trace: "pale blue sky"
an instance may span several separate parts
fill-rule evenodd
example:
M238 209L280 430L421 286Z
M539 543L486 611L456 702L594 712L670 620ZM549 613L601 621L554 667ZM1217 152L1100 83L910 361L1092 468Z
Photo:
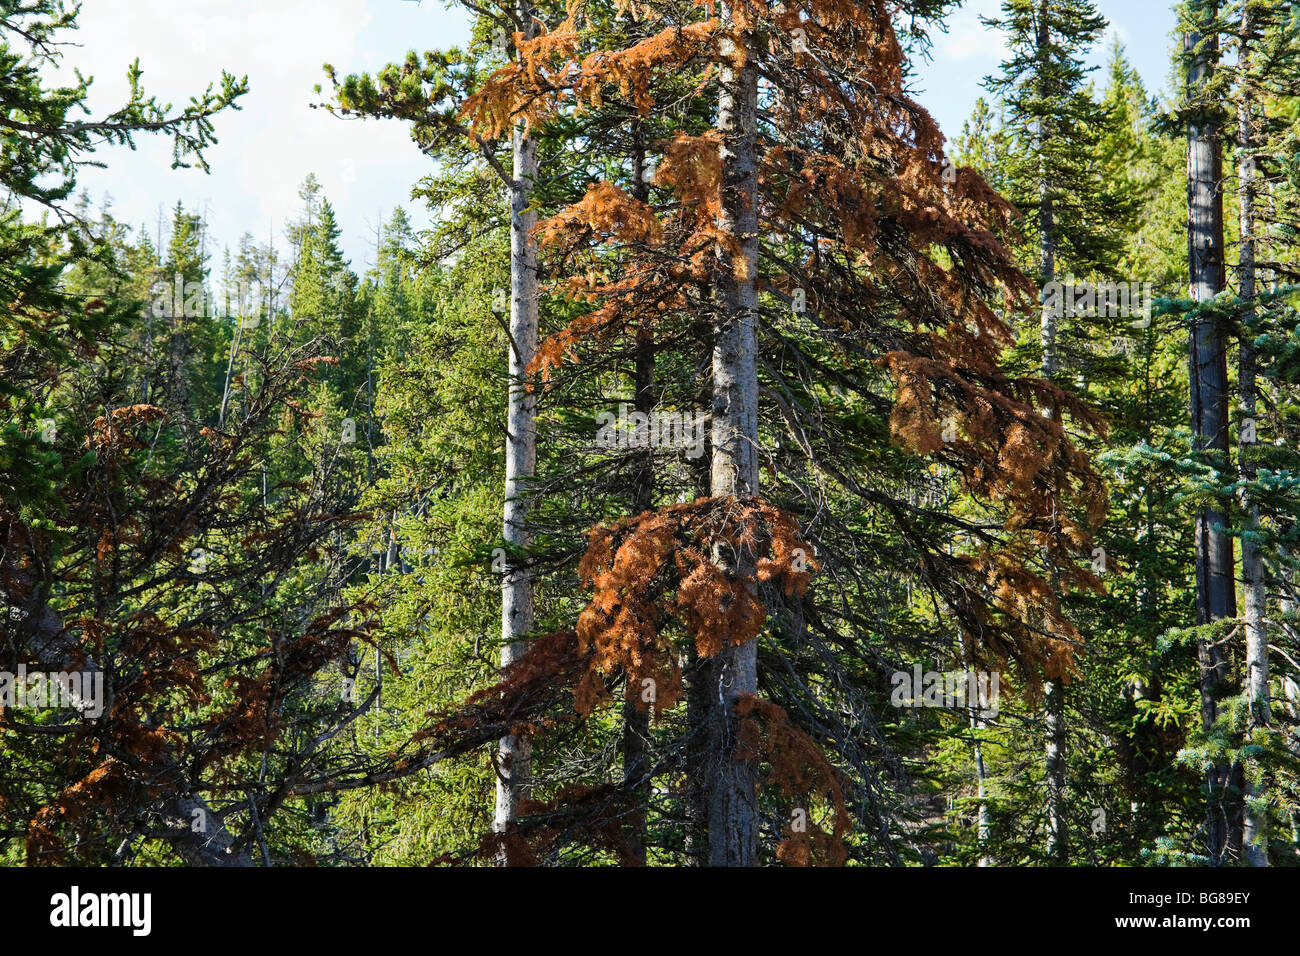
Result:
M983 93L981 79L997 70L1007 51L1002 37L983 28L978 17L998 17L1001 6L1000 0L968 0L948 20L948 33L935 35L931 62L920 64L915 85L920 102L928 108L950 141L960 135L962 124L970 115L977 97ZM1099 11L1110 22L1108 36L1098 44L1089 62L1101 67L1108 54L1112 36L1117 35L1126 48L1126 55L1138 70L1151 94L1161 91L1169 75L1172 46L1171 33L1176 23L1172 0L1094 0ZM1105 83L1101 68L1093 75L1101 85Z
M402 57L408 48L426 49L464 43L468 36L468 18L433 0L84 0L77 50L69 50L68 61L97 78L92 103L99 111L120 104L126 89L125 66L138 54L148 90L179 104L224 68L251 78L243 111L217 119L218 145L209 152L212 175L193 170L171 171L167 144L142 138L138 152L118 148L107 152L108 170L86 170L80 181L96 201L111 194L116 217L154 230L160 204L169 208L179 199L207 214L215 252L248 231L264 242L273 235L283 245L284 225L300 209L297 188L309 172L315 172L339 214L345 251L360 272L373 260L374 226L402 203L418 225L428 221L421 207L409 200L411 185L431 168L399 123L342 121L310 107L326 61L344 73L371 69ZM949 34L937 36L932 61L921 67L916 87L948 138L956 138L978 95L980 79L996 69L1004 50L1001 40L979 25L978 14L997 14L999 0L969 0L949 21ZM1172 4L1163 0L1097 0L1152 92L1161 88L1168 73Z

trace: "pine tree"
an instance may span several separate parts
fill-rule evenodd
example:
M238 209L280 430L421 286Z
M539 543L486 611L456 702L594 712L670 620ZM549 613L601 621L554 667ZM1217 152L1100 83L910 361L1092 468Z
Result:
M1218 0L1193 0L1184 6L1184 50L1188 59L1187 80L1188 256L1192 298L1199 306L1193 321L1190 349L1191 411L1197 449L1211 469L1222 475L1228 467L1229 431L1226 344L1213 302L1226 288L1223 211L1222 108L1213 93L1219 53L1219 38L1214 21L1218 13ZM1201 509L1196 517L1197 625L1208 629L1200 643L1202 727L1208 732L1215 726L1220 700L1231 682L1218 631L1208 626L1236 617L1234 551L1225 513L1214 504ZM1207 771L1206 850L1212 866L1234 858L1239 848L1239 770L1230 764L1217 763Z
M1232 8L1224 27L1237 54L1231 70L1237 181L1238 264L1238 388L1240 417L1237 428L1240 526L1245 647L1242 676L1242 771L1245 781L1241 844L1244 861L1255 867L1269 865L1269 806L1275 802L1268 790L1269 778L1277 779L1272 754L1267 554L1271 543L1264 529L1262 499L1273 499L1271 520L1275 520L1286 495L1272 478L1275 473L1271 454L1260 454L1259 416L1261 368L1260 335L1280 316L1274 289L1262 284L1259 251L1269 231L1295 214L1290 197L1277 189L1279 177L1269 148L1290 124L1279 103L1300 93L1300 24L1276 4L1243 1Z
M1005 0L1001 20L984 20L986 27L1006 30L1011 54L998 75L985 80L986 88L1000 96L1010 146L999 174L1004 192L1027 216L1030 235L1037 238L1037 271L1043 294L1040 335L1042 376L1050 379L1061 370L1060 296L1049 292L1058 279L1058 257L1081 274L1104 273L1118 245L1118 231L1105 225L1128 212L1109 189L1097 154L1110 115L1083 84L1088 71L1082 61L1107 26L1090 0ZM1065 812L1067 798L1067 747L1066 684L1064 675L1045 684L1045 769L1048 855L1059 865L1068 862L1068 839Z
M890 117L914 123L921 147L891 141L890 161L873 160L855 151L838 161L825 147L830 143L857 147L834 122L824 125L799 107L801 89L808 83L808 71L791 71L795 61L779 46L767 47L758 39L765 14L749 6L732 11L733 22L706 20L685 31L671 27L623 50L579 60L574 52L581 35L571 19L541 37L531 46L529 72L511 68L483 86L465 107L471 118L486 136L498 135L505 130L504 119L522 108L549 117L556 115L545 97L572 98L599 108L606 83L621 86L642 115L655 115L653 90L658 66L734 44L738 55L719 60L724 76L732 76L735 82L723 84L718 123L733 115L743 130L748 87L738 81L750 59L781 71L781 95L764 121L775 123L791 136L791 146L767 147L753 159L767 173L770 192L762 194L762 205L778 224L786 222L785 217L811 214L818 217L816 228L832 243L813 242L801 268L788 258L782 245L808 242L796 234L807 227L776 235L769 246L772 264L794 271L763 278L765 291L791 302L795 286L817 288L822 298L814 314L845 330L852 342L852 329L869 336L878 329L869 322L859 327L864 312L880 294L873 286L869 293L851 269L841 273L836 255L828 250L842 244L846 251L879 249L893 261L910 262L916 251L896 238L909 234L902 226L912 226L922 243L932 225L910 218L909 210L937 202L945 205L942 155L937 155L937 134L918 113L902 108ZM566 284L580 296L592 298L600 305L543 343L537 364L545 377L566 355L593 343L614 342L641 319L650 319L637 308L655 308L654 325L662 329L683 308L709 308L712 329L732 335L744 328L727 319L730 301L740 302L744 312L744 289L752 277L744 249L747 232L728 242L726 205L737 188L743 196L744 175L727 173L733 154L739 169L747 169L743 134L734 149L723 149L727 134L678 135L661 147L666 154L654 181L662 188L676 192L683 200L662 221L613 183L596 183L581 201L544 224L543 246L562 256L556 261L571 269L582 261L589 271L572 273ZM579 646L597 651L594 673L577 688L579 712L591 709L595 675L618 662L631 677L654 676L662 656L660 625L635 638L625 631L623 622L641 618L649 612L638 592L646 585L639 577L625 579L624 562L630 570L654 535L669 533L685 547L690 540L705 551L685 550L684 587L696 580L723 591L723 597L702 595L709 605L727 609L721 632L704 627L709 618L696 619L690 604L679 609L702 657L716 660L720 651L733 655L742 664L767 612L755 595L768 590L747 584L748 575L736 574L746 549L757 547L755 566L764 580L777 581L801 566L805 575L815 566L810 547L785 540L787 519L761 499L755 499L756 519L773 522L769 533L729 524L753 520L743 507L727 520L714 511L732 499L717 494L690 507L664 508L597 532L584 563L584 576L598 583L596 599L579 619ZM899 53L882 8L859 15L818 9L811 20L790 19L779 24L788 37L793 29L823 37L846 32L855 38L843 55L864 57L853 68L874 62L870 75L873 89L891 89L900 82ZM943 375L929 360L902 349L887 359L894 375L901 381L893 428L902 439L932 450L945 446L939 431L924 423L928 416L922 411L932 376ZM748 818L731 816L726 796L742 792L750 801L743 760L735 772L741 777L702 789L715 795L710 813L710 860L748 863L752 858ZM743 694L733 703L741 734L757 718L754 732L792 740L783 729L786 714ZM804 830L801 825L788 833L779 853L791 859L813 859L833 850L837 837L822 831ZM600 247L602 234L622 253L617 275L591 269L593 252ZM876 132L887 119L872 112L867 100L841 94L841 106ZM744 434L750 426L727 416L740 413L736 396L715 405L714 429L732 427ZM1034 639L1021 622L1015 633L1031 642L1024 647L1026 663L1038 653L1061 654L1068 645L1053 637L1031 651ZM858 220L844 210L861 206L847 197L863 195L878 195L883 210L862 210L866 220ZM815 205L804 183L827 182L833 199L829 206ZM991 332L997 321L991 311L970 301L978 316L967 317ZM921 266L916 283L922 289L930 280L942 287L945 273ZM983 188L977 179L958 177L957 197L968 197ZM734 482L734 462L714 442L713 467L723 466ZM1014 271L1000 272L995 260L980 260L1017 290L1025 287ZM661 260L660 244L680 251L681 272ZM1065 393L1052 389L1052 402L1086 415ZM959 237L946 244L955 261L971 251ZM1055 627L1068 627L1048 600L1043 612ZM992 347L992 339L960 336L961 343L975 348ZM729 553L729 562L701 562L700 553ZM748 681L747 668L727 668L727 680ZM903 198L892 198L900 182L892 171L906 168ZM717 751L714 747L696 767L716 768ZM989 491L991 487L976 479L969 489L977 495ZM835 57L830 48L819 40L817 57ZM714 366L715 387L732 385ZM804 139L826 137L813 150L803 145ZM762 550L770 532L774 553L766 558ZM636 653L628 640L652 640ZM1032 592L1049 598L1050 592L1041 581ZM554 652L552 644L537 645L537 655ZM719 275L712 263L719 259L730 266ZM933 319L953 330L942 310ZM1045 540L1054 562L1058 556L1048 534ZM917 307L902 292L901 308ZM978 457L978 443L960 447ZM953 464L965 472L960 448ZM830 82L828 73L813 72L817 81ZM955 352L945 353L946 360L966 361ZM1076 569L1062 572L1072 581L1079 581ZM1047 385L1026 383L1026 394ZM918 276L914 266L904 266L904 275ZM982 614L963 605L956 613ZM965 272L948 277L960 286ZM779 345L777 350L795 345L792 337ZM839 834L842 823L835 814L834 832ZM955 304L957 299L940 294L940 300ZM733 372L735 367L727 360L722 371ZM1087 485L1086 469L1075 473ZM927 197L923 204L908 189ZM636 592L623 591L635 582ZM717 682L709 681L710 697ZM1078 468L1083 462L1075 461L1068 469ZM728 62L736 74L725 73ZM528 83L546 84L533 90ZM887 238L875 239L878 230ZM1026 432L1022 440L1033 441ZM719 245L723 254L714 256Z

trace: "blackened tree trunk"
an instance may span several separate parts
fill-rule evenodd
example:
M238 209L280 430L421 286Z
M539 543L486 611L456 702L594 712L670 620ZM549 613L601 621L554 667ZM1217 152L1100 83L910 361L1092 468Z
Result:
M1188 214L1188 255L1191 296L1197 303L1214 299L1225 287L1221 137L1220 124L1205 92L1218 62L1218 37L1189 29L1184 38L1185 50L1194 54L1188 77L1188 98L1192 105L1187 127ZM1201 314L1192 327L1189 346L1191 417L1196 446L1223 472L1229 468L1229 424L1225 337L1215 318ZM1204 508L1195 518L1197 623L1204 626L1236 615L1232 538L1223 531L1228 519L1218 508ZM1229 855L1235 827L1231 826L1233 771L1228 764L1216 764L1207 771L1207 810L1206 851L1212 865L1220 865ZM1205 636L1198 642L1202 724L1208 731L1218 717L1218 701L1227 682L1227 663L1218 641ZM1214 4L1201 8L1206 23L1217 12Z
M623 736L622 741L624 784L630 789L635 807L624 829L633 859L642 865L646 864L646 816L651 788L649 776L649 739L651 708L657 688L630 687L623 708ZM639 328L636 337L634 361L634 402L636 411L648 417L653 414L656 404L654 394L655 350L653 336L649 329ZM654 449L648 445L639 453L633 467L632 514L642 514L654 506ZM643 203L649 199L645 144L641 123L634 124L632 157L633 169L632 195Z

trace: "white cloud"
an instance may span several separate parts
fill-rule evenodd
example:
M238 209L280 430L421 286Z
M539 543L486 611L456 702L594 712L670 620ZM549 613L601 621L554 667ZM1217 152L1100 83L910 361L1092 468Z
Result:
M116 107L127 95L126 66L139 55L146 91L179 106L219 77L221 69L249 77L251 92L241 100L242 110L221 115L214 121L219 144L208 151L211 177L196 170L170 171L170 145L157 137L139 136L138 152L107 150L108 170L85 170L79 184L97 198L107 192L113 196L115 215L134 225L156 222L159 204L170 207L178 199L206 211L217 244L234 246L246 230L265 242L273 230L281 242L284 224L299 211L298 186L313 171L339 212L345 249L360 269L370 257L375 221L409 199L410 186L431 167L410 140L406 126L392 122L346 122L310 106L321 99L312 88L325 80L321 65L328 61L342 72L370 70L402 57L412 43L422 49L446 45L463 37L463 22L437 5L373 0L173 0L87 0L76 39L82 47L67 51L66 62L95 77L90 105L97 114Z
M980 16L996 17L1000 12L1000 4L995 0L979 0L961 8L948 20L948 33L937 35L935 46L935 63L975 61L992 64L1001 61L1008 52L1005 35L1000 32L991 31L981 23Z

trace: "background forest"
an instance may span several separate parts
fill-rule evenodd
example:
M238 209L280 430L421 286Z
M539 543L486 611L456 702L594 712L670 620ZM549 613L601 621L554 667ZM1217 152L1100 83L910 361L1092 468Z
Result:
M127 224L78 190L77 173L113 145L167 137L177 165L202 168L224 118L258 91L224 73L178 109L152 98L134 65L128 101L107 115L87 112L88 81L51 82L50 64L76 65L76 9L56 0L0 0L0 862L10 865L1297 865L1300 836L1300 8L1283 0L1184 0L1164 91L1148 90L1116 41L1099 71L1086 65L1108 27L1090 0L1005 0L997 22L1010 50L962 130L940 130L910 84L961 0L683 0L468 3L475 39L463 48L411 52L359 75L324 66L311 101L365 138L379 119L402 124L430 162L411 195L432 213L428 231L396 209L375 235L373 266L360 271L343 255L337 212L313 175L285 235L218 246L200 212L175 204L168 223ZM103 707L40 696L25 674L77 674Z

